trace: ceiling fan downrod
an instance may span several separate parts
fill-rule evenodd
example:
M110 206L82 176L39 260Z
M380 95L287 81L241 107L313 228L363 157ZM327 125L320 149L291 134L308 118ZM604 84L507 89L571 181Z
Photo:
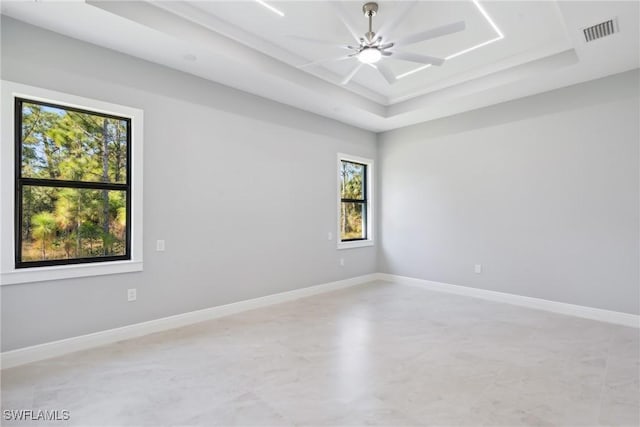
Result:
M364 4L362 9L364 14L368 19L369 23L369 31L365 35L369 43L372 43L374 40L376 35L372 28L372 18L377 14L378 10L378 4L374 2L369 2Z

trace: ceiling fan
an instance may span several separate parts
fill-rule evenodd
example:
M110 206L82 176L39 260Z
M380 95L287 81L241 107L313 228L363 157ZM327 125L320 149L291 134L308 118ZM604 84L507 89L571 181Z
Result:
M410 11L416 2L412 2L391 22L377 32L373 31L372 25L373 17L378 13L379 7L377 3L373 2L364 3L362 10L368 21L368 31L360 37L350 24L346 14L339 3L332 2L333 6L344 24L353 36L357 44L353 45L340 45L333 42L305 37L293 36L288 37L311 43L330 45L350 50L350 54L311 62L300 67L306 67L323 63L350 59L355 58L359 61L344 78L341 83L345 86L365 64L377 69L388 83L392 84L396 81L396 77L388 66L382 60L395 59L438 66L444 64L444 59L431 56L396 50L400 47L459 32L467 28L464 20L423 31L391 41L386 38L386 31L397 26Z

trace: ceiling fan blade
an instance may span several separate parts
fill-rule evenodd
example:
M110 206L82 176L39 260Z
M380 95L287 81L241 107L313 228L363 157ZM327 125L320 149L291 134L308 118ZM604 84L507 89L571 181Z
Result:
M394 51L391 57L395 59L399 59L417 63L428 64L432 65L439 66L443 64L445 60L441 58L438 58L430 56L406 52L400 52Z
M346 85L351 80L364 64L359 62L349 73L342 81L341 83L342 85Z
M333 46L337 48L350 49L350 47L346 45L343 45L337 42L327 40L323 40L306 37L302 36L290 35L286 35L287 38L300 41L316 44L326 45Z
M304 68L328 62L339 61L347 59L351 59L352 55L347 55L345 56L326 58L303 64L298 66L297 68Z
M465 21L460 21L454 23L434 28L421 32L400 38L401 39L396 40L396 44L401 45L408 45L451 34L462 31L467 27Z
M391 56L392 54L392 52L382 51L382 50L380 51L382 56Z
M418 2L416 1L407 2L407 3L403 10L402 10L392 19L388 22L383 23L377 33L382 36L386 39L389 39L388 33L391 32L403 22L413 8Z
M358 33L354 28L349 17L341 3L342 2L330 2L335 12L338 16L344 25L350 33L356 42L360 43L359 42L361 36Z
M397 80L395 76L389 67L381 61L375 65L380 74L384 77L387 82L391 85Z

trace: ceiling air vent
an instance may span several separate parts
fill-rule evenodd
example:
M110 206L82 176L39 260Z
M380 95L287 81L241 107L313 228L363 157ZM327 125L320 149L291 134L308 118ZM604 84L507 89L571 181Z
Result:
M583 29L583 32L586 42L590 42L600 38L608 36L613 34L619 31L618 27L617 18L611 19L592 26Z

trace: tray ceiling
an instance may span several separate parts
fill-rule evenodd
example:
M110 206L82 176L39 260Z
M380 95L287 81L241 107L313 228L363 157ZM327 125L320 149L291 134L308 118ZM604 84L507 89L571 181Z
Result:
M389 129L460 112L638 67L638 2L614 2L496 1L467 0L463 1L380 1L378 14L373 18L373 29L390 41L416 32L462 20L467 24L464 31L404 47L403 51L446 58L442 66L425 66L392 58L382 58L399 80L390 85L373 67L364 66L347 85L341 85L342 78L358 63L356 58L304 67L305 63L343 55L346 51L338 47L304 42L291 36L316 38L335 42L336 46L355 42L336 10L342 10L346 22L360 34L367 32L367 19L362 15L362 2L286 1L265 3L283 14L275 13L258 1L19 2L3 1L2 13L57 32L117 50L374 131ZM581 29L616 16L621 32L586 45L582 38ZM94 31L114 25L119 32ZM399 17L404 17L392 28L384 28Z

